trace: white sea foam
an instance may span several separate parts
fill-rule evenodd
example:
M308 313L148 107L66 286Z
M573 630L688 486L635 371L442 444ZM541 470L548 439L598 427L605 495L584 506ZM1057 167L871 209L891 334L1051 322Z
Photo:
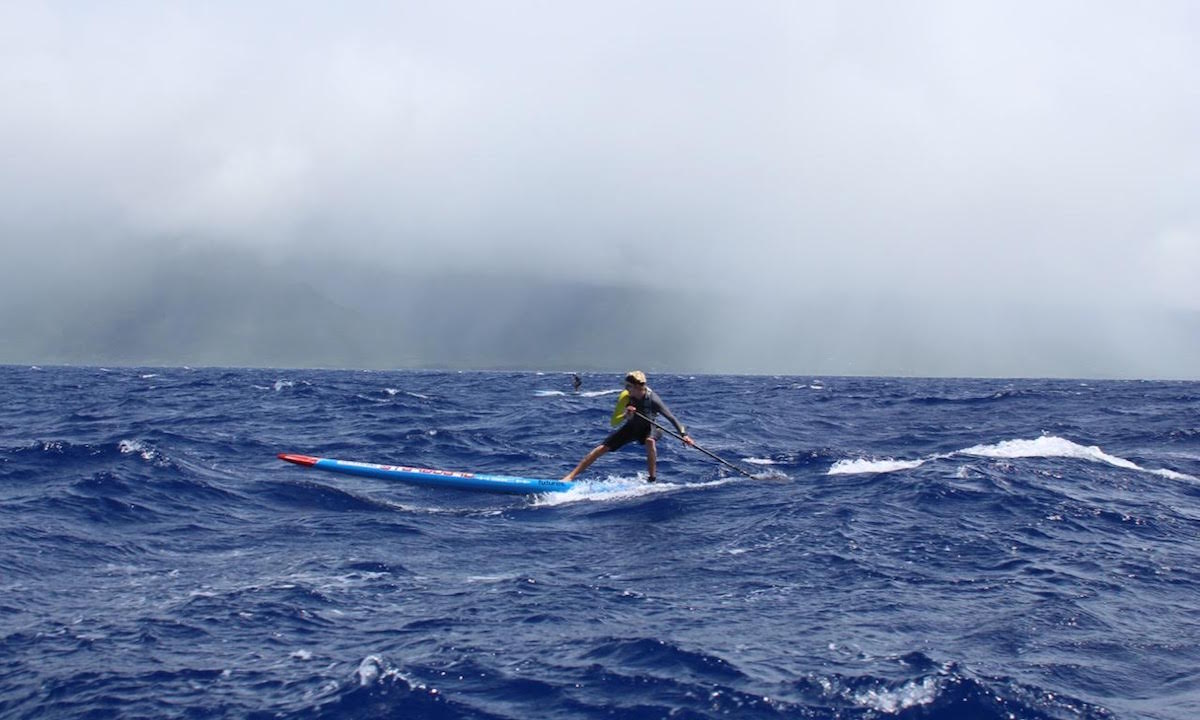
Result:
M830 475L877 473L886 473L916 468L924 464L926 460L897 460L888 458L883 460L871 459L840 460L835 463L826 474Z
M277 393L281 391L285 388L289 388L294 387L294 382L286 380L277 380L274 384L274 389Z
M360 686L369 686L373 684L380 678L384 671L385 664L382 658L376 655L369 655L362 660L355 673L358 677Z
M1031 440L1020 439L1003 441L992 445L978 445L959 451L960 454L983 457L998 458L1057 457L1074 458L1106 463L1127 469L1140 469L1137 465L1127 460L1107 454L1095 446L1083 446L1057 436L1044 436Z
M776 461L766 458L748 457L743 459L743 461L750 464L761 465L773 465L777 464Z
M1108 454L1096 446L1084 446L1056 436L1043 436L1033 440L1010 440L991 445L979 445L960 451L961 454L982 457L1001 458L1054 457L1070 458L1105 464L1124 469L1153 474L1175 480L1198 480L1195 477L1167 469L1152 469L1144 468L1127 459Z
M465 581L469 583L486 584L495 584L509 582L519 577L517 574L505 574L501 575L480 575L468 576Z
M382 391L391 398L401 394L419 399L426 400L430 399L428 396L418 393L410 391L403 391L397 388L386 387Z
M895 689L881 688L855 693L854 697L855 701L874 710L888 714L896 714L911 707L930 704L936 699L940 685L934 677L927 677L919 682L913 681Z
M673 483L667 482L647 483L640 474L637 478L610 476L605 480L594 480L576 481L572 489L562 492L547 493L535 496L533 506L554 506L587 501L610 501L644 497L677 491L714 487L738 480L738 478L725 478L718 480L700 483Z
M139 454L144 460L152 462L156 460L159 456L156 450L143 444L137 440L123 440L118 443L118 450L123 454Z
M832 475L893 472L916 468L930 461L958 456L966 456L999 459L1040 458L1066 458L1106 464L1123 469L1153 474L1173 480L1198 481L1196 477L1167 469L1152 469L1144 468L1127 459L1108 454L1096 446L1084 446L1056 436L1044 436L1034 439L1014 439L986 445L977 445L952 453L911 460L846 459L835 462L826 474ZM959 475L964 471L960 468Z
M559 390L549 390L543 389L534 391L534 397L555 397L574 396L588 398L593 398L617 394L622 391L619 389L612 389L588 391L576 392L571 392Z
M572 488L564 492L556 492L535 496L534 505L552 506L584 501L615 500L639 497L669 491L677 486L670 483L647 483L640 479L625 477L610 476L605 480L588 480L576 481Z

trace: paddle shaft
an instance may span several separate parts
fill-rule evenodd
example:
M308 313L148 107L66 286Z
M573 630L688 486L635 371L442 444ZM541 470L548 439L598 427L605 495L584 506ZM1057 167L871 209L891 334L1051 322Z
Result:
M710 457L746 477L753 478L753 475L725 460L693 442L691 446L704 453ZM643 413L635 411L637 416L649 422L654 426L673 436L682 441L683 437L669 428L665 427Z

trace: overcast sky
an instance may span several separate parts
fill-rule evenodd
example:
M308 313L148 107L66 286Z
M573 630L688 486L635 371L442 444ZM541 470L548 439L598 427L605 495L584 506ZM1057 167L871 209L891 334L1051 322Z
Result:
M47 301L75 271L121 280L136 258L170 245L234 246L273 259L300 255L411 272L487 272L597 283L619 281L727 293L727 316L697 319L707 331L753 312L758 335L784 333L785 319L853 298L940 306L946 334L958 325L988 323L1016 343L1030 314L1066 307L1092 340L1109 329L1113 347L1134 341L1152 350L1130 361L1128 375L1178 375L1195 362L1196 339L1175 337L1181 326L1150 327L1135 318L1200 312L1200 6L1193 2L646 2L310 3L11 2L0 5L0 225L4 258L0 303ZM867 303L837 315L839 333L877 333Z

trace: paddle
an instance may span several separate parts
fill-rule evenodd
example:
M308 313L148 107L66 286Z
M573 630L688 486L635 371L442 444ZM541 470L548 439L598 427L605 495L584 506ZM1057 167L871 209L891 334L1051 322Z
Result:
M754 479L754 476L693 442L692 446L719 462L746 477ZM649 422L654 426L663 431L682 441L683 437L672 430L660 424L651 418L639 412L635 411L636 415Z

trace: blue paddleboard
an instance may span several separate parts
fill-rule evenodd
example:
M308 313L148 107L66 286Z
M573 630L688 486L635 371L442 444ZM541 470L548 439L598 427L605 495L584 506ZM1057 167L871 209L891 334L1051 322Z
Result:
M520 494L530 494L567 491L573 487L573 483L554 480L450 471L402 466L385 465L281 453L278 458L299 465L332 472L370 477L428 486Z

